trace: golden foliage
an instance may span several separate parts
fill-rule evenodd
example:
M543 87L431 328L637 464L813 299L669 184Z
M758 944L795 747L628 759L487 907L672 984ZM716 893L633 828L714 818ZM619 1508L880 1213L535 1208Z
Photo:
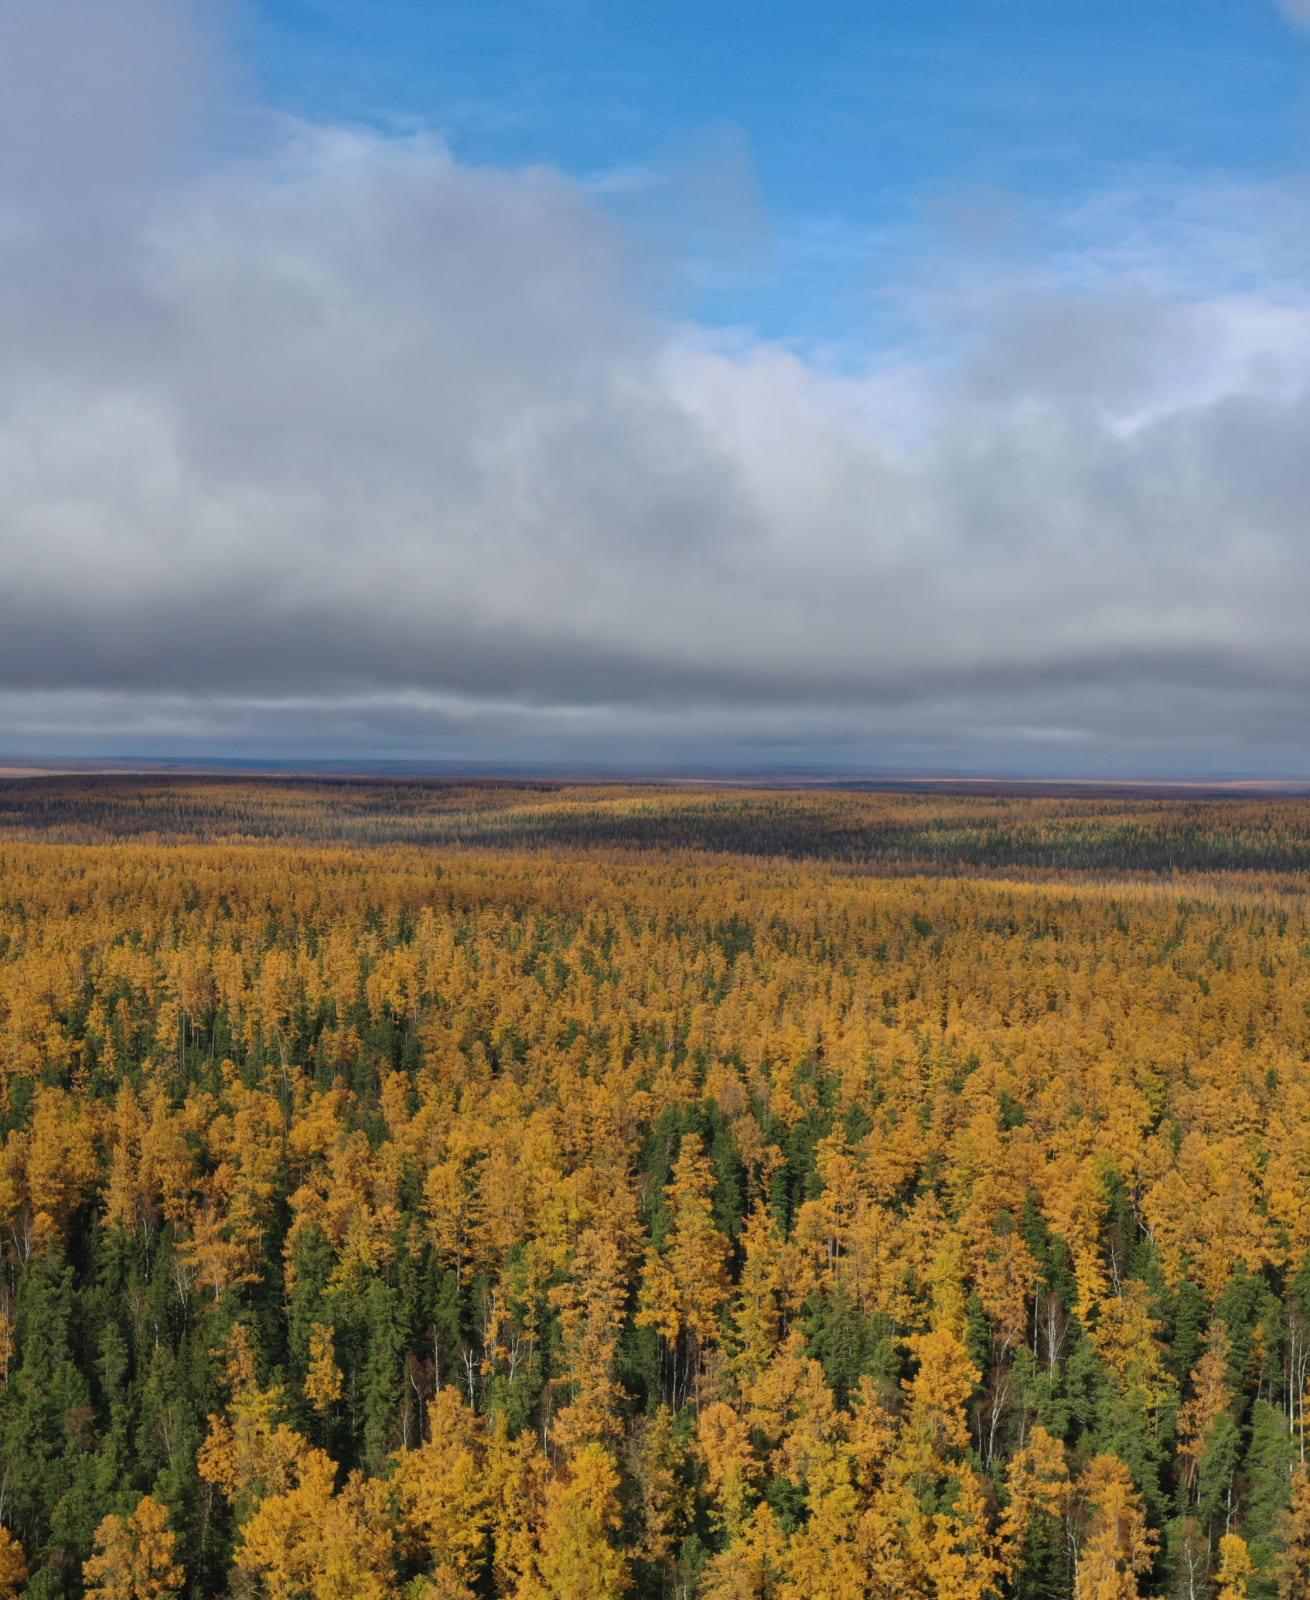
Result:
M109 1515L100 1522L95 1535L96 1554L83 1564L86 1600L155 1600L180 1592L186 1580L184 1569L174 1558L176 1538L170 1527L167 1509L153 1498L146 1495L128 1517Z
M304 1388L305 1396L316 1412L327 1412L341 1397L345 1386L343 1376L336 1362L333 1342L334 1330L329 1326L316 1322L311 1326L309 1342L309 1359Z
M107 783L80 814L0 839L0 1387L28 1399L33 1338L14 1286L35 1269L129 1260L133 1397L168 1325L203 1330L222 1404L203 1387L188 1431L157 1421L159 1459L195 1450L208 1537L234 1550L239 1586L273 1600L391 1597L611 1600L634 1587L736 1600L985 1600L1016 1587L1029 1546L1057 1546L1078 1600L1134 1600L1148 1578L1169 1504L1223 1600L1271 1587L1310 1594L1310 1489L1298 1468L1285 1527L1248 1530L1240 1464L1222 1513L1203 1506L1208 1444L1249 1426L1250 1399L1275 1396L1301 1455L1310 1343L1292 1285L1310 1252L1310 909L1292 871L1310 848L1303 811L1288 803L787 794L408 786L342 798L303 784L160 784L140 793ZM171 1593L184 1582L164 1508L150 1497L100 1523L85 1581L102 1600ZM92 1407L69 1407L53 1425L89 1449L116 1423L97 1368ZM1227 868L1183 877L1107 873L1163 848ZM1119 1459L1078 1409L1090 1394L1148 1443ZM22 1548L0 1531L0 1596L24 1582ZM1250 1328L1230 1335L1221 1306L1253 1284ZM1193 1316L1184 1357L1168 1343L1185 1296ZM1062 1389L1073 1349L1082 1363L1077 1405Z
M28 1575L28 1567L22 1545L9 1529L0 1526L0 1600L15 1600Z

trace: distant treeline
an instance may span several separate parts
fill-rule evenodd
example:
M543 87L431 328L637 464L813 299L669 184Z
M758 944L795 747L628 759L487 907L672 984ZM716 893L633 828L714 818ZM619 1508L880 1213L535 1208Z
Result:
M1294 875L1310 871L1310 799L1118 792L1112 795L759 789L430 780L79 776L0 781L0 827L9 837L83 843L131 840L151 842L276 841L328 844L723 853L842 863L892 872L1252 873Z

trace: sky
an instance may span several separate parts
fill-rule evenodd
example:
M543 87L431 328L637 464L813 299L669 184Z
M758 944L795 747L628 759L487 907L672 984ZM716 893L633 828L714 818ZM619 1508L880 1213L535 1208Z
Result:
M661 0L0 0L0 759L120 756L660 769L1134 777L1310 777L1310 0L874 0L863 4Z

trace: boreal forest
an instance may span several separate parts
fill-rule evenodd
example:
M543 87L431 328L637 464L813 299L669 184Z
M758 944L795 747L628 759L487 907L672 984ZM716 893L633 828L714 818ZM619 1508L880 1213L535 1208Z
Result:
M1310 800L1203 792L792 789L76 775L0 782L0 1596L324 1600L1305 1600L1310 1592Z

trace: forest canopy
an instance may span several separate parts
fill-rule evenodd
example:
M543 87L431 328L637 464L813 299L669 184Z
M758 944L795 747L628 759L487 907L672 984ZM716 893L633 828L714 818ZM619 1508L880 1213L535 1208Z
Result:
M1310 903L1310 800L1180 793L937 792L116 776L0 782L0 1597L248 1596L279 1600L902 1600L1299 1600L1310 1592Z

